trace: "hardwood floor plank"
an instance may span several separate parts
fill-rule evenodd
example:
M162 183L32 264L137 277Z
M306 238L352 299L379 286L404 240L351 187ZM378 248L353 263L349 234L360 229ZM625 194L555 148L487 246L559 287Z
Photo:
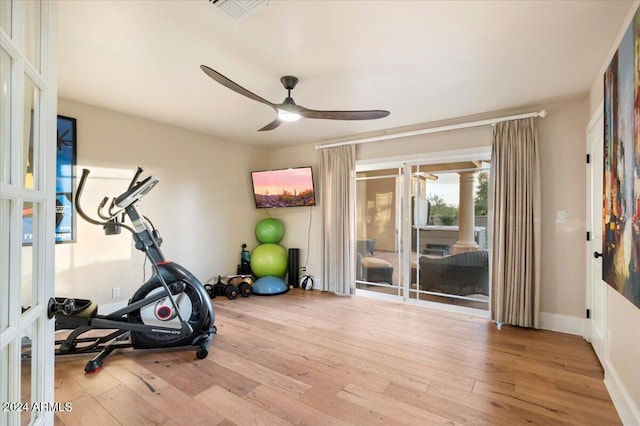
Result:
M56 358L56 401L73 401L73 412L56 413L56 424L209 424L216 425L326 424L383 425L420 424L506 425L521 424L554 425L584 425L621 424L603 382L603 371L590 345L579 336L505 326L500 330L486 319L359 297L338 297L325 292L293 290L278 297L214 298L218 331L207 359L197 360L192 348L117 351L109 357L99 373L85 376L83 369L89 355Z
M147 370L139 364L123 357L109 366L109 373L139 396L137 397L148 403L177 424L217 425L223 421L224 417L209 409L207 405L203 405L194 399Z
M72 411L60 411L55 413L55 424L70 426L84 426L88 425L97 426L112 426L120 423L111 414L107 409L103 407L93 398L89 395L83 395L79 397L71 400L59 400L62 401L68 401L72 403Z
M212 386L212 387L198 394L194 398L202 404L209 404L212 410L231 421L239 425L286 425L290 423L256 405L225 390L218 386Z
M424 390L415 388L409 384L392 382L384 393L396 400L405 402L429 412L449 419L457 423L468 425L477 425L496 424L498 419L491 416L480 410L467 407L463 410L458 410L458 405L454 406L448 399L439 397L428 393L428 389Z
M247 395L246 399L254 404L292 424L307 425L349 425L349 423L337 418L331 416L315 408L305 404L300 404L298 400L289 397L268 387L261 385L252 391Z
M305 392L312 387L301 381L287 376L262 365L219 348L212 347L209 356L215 358L215 362L224 365L228 368L237 372L246 377L268 386L294 398Z
M155 425L175 425L179 424L173 421L163 413L159 411L151 404L139 398L137 393L124 385L117 387L101 394L96 400L102 407L116 419L118 423L124 426ZM94 424L90 422L86 424Z
M568 413L555 411L551 408L540 406L534 403L522 400L515 396L515 392L508 394L481 394L473 392L469 393L461 391L457 388L438 383L433 385L429 390L429 394L438 396L452 403L457 404L457 410L464 413L468 408L481 411L492 419L488 424L510 424L531 424L560 426L574 424L562 419ZM502 383L505 388L511 385Z
M371 409L339 397L337 391L334 395L321 388L313 388L298 399L300 403L313 407L333 417L338 418L353 425L358 425L367 426L376 424L378 425L393 426L404 424L393 418L379 412L375 409Z
M168 382L187 395L193 396L209 388L211 384L215 383L231 392L241 396L257 386L259 382L228 368L228 366L210 357L204 360L194 360L193 354L189 351L172 351L164 353L159 350L152 351L140 351L127 353L127 357L136 360L148 370L164 380Z
M399 401L354 385L347 385L343 390L339 392L338 396L346 400L363 406L369 409L373 409L399 421L403 424L412 425L423 425L428 424L433 425L438 424L455 425L456 422L439 415L421 409L411 405L403 401Z

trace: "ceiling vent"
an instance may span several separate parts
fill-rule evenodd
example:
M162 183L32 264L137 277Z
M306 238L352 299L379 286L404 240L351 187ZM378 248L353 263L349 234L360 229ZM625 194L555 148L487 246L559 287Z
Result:
M214 5L228 16L237 21L241 21L251 16L256 14L268 6L271 0L208 0Z

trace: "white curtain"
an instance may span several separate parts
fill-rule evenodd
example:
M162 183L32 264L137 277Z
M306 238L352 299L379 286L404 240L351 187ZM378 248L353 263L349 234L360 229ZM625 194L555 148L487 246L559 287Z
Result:
M541 214L540 199L540 185L537 137L534 118L497 123L494 128L491 166L492 192L492 240L491 317L499 324L507 324L525 327L539 328L540 292L540 218Z
M321 188L323 212L324 238L324 278L323 289L342 295L354 294L353 285L355 281L354 250L354 237L355 191L354 187L355 153L355 144L322 149L320 158L321 174Z

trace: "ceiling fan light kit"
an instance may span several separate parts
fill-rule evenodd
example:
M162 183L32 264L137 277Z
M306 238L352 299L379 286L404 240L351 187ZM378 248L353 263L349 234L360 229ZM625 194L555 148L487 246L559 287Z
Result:
M383 118L389 115L389 111L383 110L339 111L330 111L314 110L305 108L296 104L291 96L291 92L295 87L299 80L293 76L282 76L281 82L287 91L287 96L281 104L275 104L253 93L211 68L205 65L200 65L201 69L211 78L215 81L233 91L255 101L262 103L269 106L274 109L277 114L277 118L273 121L257 131L266 131L275 129L283 122L291 122L296 121L301 117L319 119L346 120L366 120Z
M284 110L285 109L278 109L278 118L283 121L288 122L293 122L298 121L301 117L298 113Z

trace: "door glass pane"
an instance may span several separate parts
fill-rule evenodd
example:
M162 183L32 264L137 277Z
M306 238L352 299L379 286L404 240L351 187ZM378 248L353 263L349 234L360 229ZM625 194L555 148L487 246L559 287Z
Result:
M36 340L31 331L36 327L30 327L21 337L21 354L22 358L21 365L21 402L23 407L27 406L31 407L32 397L32 389L36 389L32 383L37 377L33 370L34 364L32 360L34 356L32 352L32 342ZM32 414L37 413L30 410L22 410L20 414L20 425L28 425L32 418Z
M488 170L478 169L464 169L456 172L424 171L437 169L444 170L455 167L446 165L424 166L418 175L431 177L425 181L426 189L420 196L425 196L429 211L426 226L419 226L416 238L416 254L412 258L411 271L414 283L417 287L416 298L423 300L484 310L488 310L489 292L489 258L487 232L488 216ZM482 163L473 161L473 166Z
M2 0L0 3L0 28L5 31L10 37L12 33L11 22L12 12L12 8L13 2L10 0Z
M22 214L23 230L22 265L21 296L21 303L22 311L25 312L35 304L37 300L37 287L36 270L34 262L35 258L35 251L37 242L39 207L38 203L25 202L23 205L23 216Z
M24 102L24 116L25 120L23 129L23 133L24 183L25 188L34 189L38 189L37 185L38 179L38 168L36 163L38 158L37 154L39 146L39 127L38 123L39 111L39 101L40 95L39 91L31 79L25 75L25 86L24 91L25 95Z
M11 243L10 237L11 207L11 200L0 199L0 300L6 301L9 300L9 291L10 275L9 266L11 263L9 247ZM7 328L9 319L9 304L3 304L0 310L0 333Z
M411 197L410 215L411 237L410 276L410 298L419 299L420 295L417 290L419 289L419 258L422 255L425 248L424 233L425 229L430 225L430 204L427 195L427 186L436 179L432 174L422 170L420 166L412 166L410 171L411 175L410 193Z
M11 58L4 50L0 49L0 182L9 184L10 180L11 151L10 147L11 117ZM0 5L6 3L0 0Z
M398 242L400 235L399 230L402 218L400 207L402 198L401 189L402 178L398 175L399 169L392 169L358 172L356 180L356 288L369 290L398 296L402 296L402 289L399 285L398 277L400 268Z
M9 362L8 351L9 345L0 348L0 377L2 377L2 380L0 380L0 401L5 402L10 401L9 396L9 390L8 388L10 380L9 379ZM9 425L9 415L8 411L0 410L0 425Z
M41 25L40 21L41 17L41 4L39 0L28 0L24 2L25 11L24 18L24 53L26 57L39 72L40 70L40 61L41 39L40 34Z

